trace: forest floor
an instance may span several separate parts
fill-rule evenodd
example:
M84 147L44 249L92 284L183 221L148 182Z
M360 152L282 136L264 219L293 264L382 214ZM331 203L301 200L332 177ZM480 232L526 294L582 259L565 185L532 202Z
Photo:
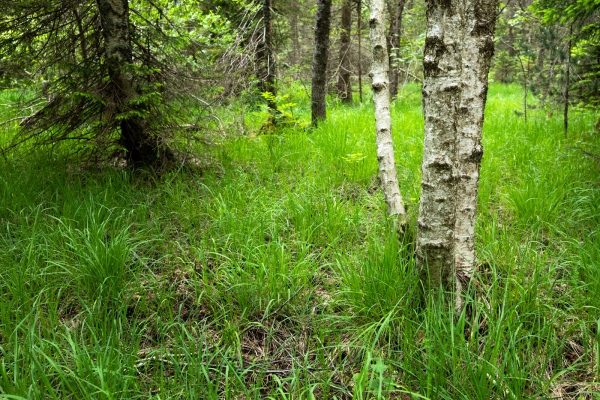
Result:
M600 134L593 131L598 115L573 110L569 138L562 133L562 118L538 107L530 111L527 123L520 115L522 92L517 86L491 85L486 117L477 229L479 266L462 314L436 299L421 299L410 240L399 242L385 218L385 205L378 186L372 101L350 106L330 103L327 121L314 130L292 126L261 135L264 116L245 107L246 123L236 125L244 108L238 103L220 111L207 125L220 127L196 160L199 168L186 167L160 174L134 172L116 167L88 168L62 160L60 154L40 151L29 157L9 157L0 167L0 398L15 399L442 399L591 399L600 397L600 164L580 150L600 154ZM419 87L408 84L392 107L393 129L401 190L414 226L419 194L423 128ZM309 105L302 89L285 100L298 121L307 121ZM0 105L14 101L9 92L0 93Z

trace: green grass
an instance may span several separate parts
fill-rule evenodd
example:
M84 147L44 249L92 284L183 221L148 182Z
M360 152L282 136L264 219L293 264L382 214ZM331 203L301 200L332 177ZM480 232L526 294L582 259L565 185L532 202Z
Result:
M272 135L260 135L261 116L246 110L245 130L231 129L227 138L202 149L201 169L184 168L163 174L137 173L108 166L98 169L41 149L25 159L9 153L0 170L0 398L23 399L222 399L454 399L597 398L600 394L600 204L599 165L574 147L598 149L598 135L592 131L597 115L574 113L568 139L562 133L562 119L531 109L527 123L513 113L520 108L522 91L515 86L492 85L487 108L477 230L479 265L465 312L461 314L432 298L422 304L410 242L400 243L390 232L381 192L377 189L374 121L371 101L345 108L332 100L327 120L316 129L285 128ZM423 127L419 87L410 84L392 107L394 139L401 187L414 225L418 208ZM309 108L302 89L290 94L295 118L306 122ZM232 105L217 116L224 127L239 119L240 105ZM13 104L21 100L13 90L0 93L0 104ZM1 136L6 139L18 129L10 125ZM4 107L4 116L16 116L12 108Z

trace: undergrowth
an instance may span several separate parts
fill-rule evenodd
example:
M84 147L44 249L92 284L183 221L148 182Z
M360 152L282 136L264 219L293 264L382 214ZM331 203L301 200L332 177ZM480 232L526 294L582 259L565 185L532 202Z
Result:
M59 152L36 151L34 158L8 157L0 166L0 399L109 399L142 398L165 399L458 399L595 398L600 396L599 338L600 334L600 184L598 163L577 149L598 147L594 114L574 114L568 139L562 134L562 120L531 110L528 123L514 113L522 100L519 87L491 86L484 133L485 156L483 161L477 227L479 267L467 296L467 308L460 314L434 298L421 301L411 242L399 242L390 232L377 177L372 103L330 107L328 119L315 130L291 126L260 135L260 113L246 115L245 132L232 132L219 146L202 149L208 161L201 170L186 167L162 174L136 173L106 165L100 169L62 159ZM394 137L400 184L414 226L418 207L423 128L419 88L408 84L392 108ZM308 120L308 104L301 92L289 93L295 119ZM18 101L12 91L0 95L2 104ZM4 140L18 128L5 125ZM219 121L234 118L221 109Z

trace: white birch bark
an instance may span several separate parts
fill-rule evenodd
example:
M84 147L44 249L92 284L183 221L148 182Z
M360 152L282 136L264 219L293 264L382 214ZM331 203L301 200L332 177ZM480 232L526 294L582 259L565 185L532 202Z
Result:
M493 49L493 38L498 0L429 0L427 14L427 30L424 59L423 103L425 118L424 154L422 168L422 188L418 223L417 246L417 262L427 286L431 288L443 287L447 290L462 291L461 281L470 279L475 261L474 237L480 163L482 155L481 135L487 91L487 77Z
M425 122L424 151L422 165L422 182L417 235L417 261L425 286L436 289L442 286L446 289L453 288L454 240L454 227L456 220L456 156L457 112L460 101L462 62L461 64L462 18L458 11L461 0L438 1L429 0L427 12L427 29L424 54L424 76L422 92Z
M369 21L371 46L373 58L371 71L369 75L372 79L373 98L375 111L377 156L379 165L380 178L389 217L396 219L398 229L402 230L406 223L406 212L399 187L394 156L391 128L389 83L389 61L386 42L385 21L385 0L371 0L371 12Z
M472 0L466 10L466 27L463 41L462 62L462 89L460 108L460 117L458 121L458 177L455 234L455 267L459 283L466 283L472 276L476 263L475 240L475 232L479 177L483 149L482 144L482 132L488 85L488 75L494 50L494 33L498 4L498 0Z

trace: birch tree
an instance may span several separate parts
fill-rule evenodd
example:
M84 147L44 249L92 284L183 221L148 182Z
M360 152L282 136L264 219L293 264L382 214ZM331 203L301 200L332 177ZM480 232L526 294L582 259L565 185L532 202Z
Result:
M424 152L422 166L422 187L418 221L417 248L417 261L426 287L460 291L464 283L470 279L476 261L474 242L480 164L483 153L481 138L488 83L488 74L494 47L493 38L499 0L429 0L427 12L427 30L424 55L423 105L425 120Z
M389 62L386 39L385 26L385 0L371 0L371 11L369 23L370 27L370 37L373 60L370 75L372 79L373 98L375 110L377 155L379 166L380 178L389 217L396 219L397 226L401 231L406 223L406 212L401 194L400 194L395 163L391 130L389 79Z

